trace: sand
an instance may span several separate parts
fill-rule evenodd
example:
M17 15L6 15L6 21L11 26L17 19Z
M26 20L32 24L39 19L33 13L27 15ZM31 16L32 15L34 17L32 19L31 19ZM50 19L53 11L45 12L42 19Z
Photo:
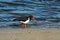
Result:
M53 28L41 29L29 29L25 28L27 29L17 29L5 30L0 30L0 40L60 40L60 28Z

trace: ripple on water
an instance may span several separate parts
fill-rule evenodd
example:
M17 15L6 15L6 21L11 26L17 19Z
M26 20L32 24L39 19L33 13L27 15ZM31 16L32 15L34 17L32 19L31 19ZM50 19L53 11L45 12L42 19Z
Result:
M30 21L32 22L28 23L27 28L48 28L53 27L57 28L60 27L60 22L55 22L51 21L53 22L49 21L49 19L52 19L60 18L60 9L59 11L60 7L60 3L59 5L60 2L55 2L49 1L45 2L47 1L42 2L36 1L16 1L12 0L14 1L10 0L11 1L4 0L6 1L0 1L0 28L8 28L6 29L11 28L21 28L21 24L20 26L21 23L18 21L13 21L13 19L18 18L16 17L23 16L29 14L31 14L37 18L35 21ZM59 20L60 19L58 19L58 20Z

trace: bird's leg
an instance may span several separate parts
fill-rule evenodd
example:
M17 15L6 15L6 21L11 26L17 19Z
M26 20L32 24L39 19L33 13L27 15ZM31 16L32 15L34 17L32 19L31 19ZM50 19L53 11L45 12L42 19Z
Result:
M22 28L26 28L27 25L22 23L21 27L22 25Z

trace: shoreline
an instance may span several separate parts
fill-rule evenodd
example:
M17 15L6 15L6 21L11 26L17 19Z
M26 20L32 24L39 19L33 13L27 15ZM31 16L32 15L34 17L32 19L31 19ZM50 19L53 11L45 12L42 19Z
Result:
M60 28L48 28L44 29L38 28L39 29L35 28L36 29L30 28L32 29L28 28L24 29L20 28L21 29L17 29L7 30L0 30L0 40L60 40Z

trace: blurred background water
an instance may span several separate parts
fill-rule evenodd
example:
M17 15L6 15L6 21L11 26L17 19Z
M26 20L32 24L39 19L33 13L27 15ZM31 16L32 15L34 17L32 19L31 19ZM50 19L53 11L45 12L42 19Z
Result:
M27 24L27 28L52 28L50 27L55 28L60 28L60 0L0 0L0 28L9 28L7 29L12 28L21 28L20 22L18 21L13 21L13 19L18 18L16 17L23 16L29 14L31 14L37 18L37 20L33 21L30 22L28 26Z

